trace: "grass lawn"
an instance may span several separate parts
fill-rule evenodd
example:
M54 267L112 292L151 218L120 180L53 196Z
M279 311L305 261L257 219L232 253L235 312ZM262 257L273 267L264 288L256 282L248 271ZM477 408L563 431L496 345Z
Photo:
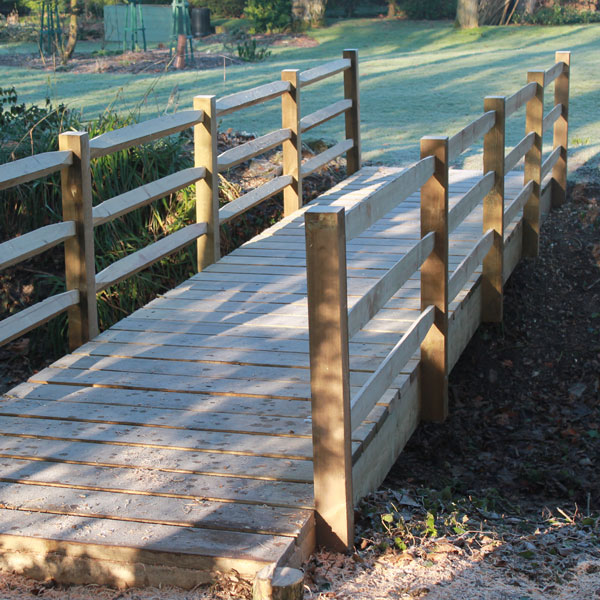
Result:
M128 111L138 107L145 116L155 116L164 110L171 95L176 93L180 109L190 107L194 94L223 95L278 79L282 68L308 68L340 56L343 48L359 48L360 56L362 137L364 159L375 163L406 164L418 158L419 138L424 135L452 134L482 112L484 95L510 95L525 83L527 69L547 68L552 65L555 50L572 50L572 70L570 122L571 158L578 164L597 155L600 148L600 25L549 27L492 27L469 31L455 30L450 22L415 22L395 20L358 19L337 22L327 28L309 32L320 44L313 48L273 47L273 55L264 63L227 67L225 82L223 69L160 74L86 74L52 73L2 66L4 84L15 85L21 99L29 103L42 102L48 94L54 103L63 102L82 110L85 118L93 118L113 100L119 111ZM280 126L279 101L274 101L225 118L221 126L263 134ZM302 101L305 115L341 94L340 77L306 88ZM339 119L309 133L307 137L338 138L342 128ZM522 135L525 118L516 116L509 121L508 142L514 145ZM465 158L467 166L477 166L476 153ZM14 47L4 47L0 52L16 51ZM220 49L213 45L210 50L216 53ZM86 50L83 42L77 49Z

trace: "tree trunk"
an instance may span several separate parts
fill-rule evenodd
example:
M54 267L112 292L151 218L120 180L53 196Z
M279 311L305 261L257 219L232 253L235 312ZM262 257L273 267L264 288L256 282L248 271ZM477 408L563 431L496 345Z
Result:
M292 0L292 21L295 29L302 29L311 26L318 26L324 24L324 19L326 0Z
M80 11L79 0L70 0L70 8L69 31L67 43L62 52L61 60L63 64L66 64L73 55L77 41L78 25L78 16Z
M478 16L478 12L479 4L478 0L458 0L456 19L457 25L462 28L471 28L478 27L479 23Z
M387 14L388 18L396 17L398 13L398 6L396 0L388 0L388 12Z

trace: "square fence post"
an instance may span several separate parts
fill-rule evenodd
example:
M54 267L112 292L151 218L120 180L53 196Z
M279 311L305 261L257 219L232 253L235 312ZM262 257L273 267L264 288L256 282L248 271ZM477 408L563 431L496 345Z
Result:
M421 266L421 311L431 305L435 306L435 321L421 346L421 418L426 421L444 421L448 414L448 225L448 194L449 190L448 137L423 137L421 141L421 159L431 156L435 157L435 172L421 188L421 238L431 232L435 232L435 243L433 251Z
M66 290L79 290L79 303L68 309L68 337L70 350L74 350L99 334L97 308L94 237L89 136L87 132L66 132L59 135L59 150L70 150L73 155L73 164L61 170L61 181L63 221L75 221L75 236L65 241L65 268Z
M569 97L570 65L571 53L564 51L560 52L556 52L556 62L563 62L565 65L563 72L555 81L555 104L562 104L562 113L558 120L554 123L553 140L553 148L561 147L561 154L552 171L553 182L552 186L552 206L557 207L563 204L566 200L567 178L568 127Z
M204 112L203 121L194 126L194 163L196 167L204 166L206 171L205 177L196 183L196 216L197 222L207 222L207 233L197 239L197 267L199 271L219 260L220 256L219 187L219 179L217 161L218 152L217 143L216 95L200 95L193 98L193 108Z
M346 152L347 162L347 175L350 175L361 169L361 150L360 127L360 107L359 84L358 57L358 50L354 49L347 49L343 51L343 58L351 60L351 67L344 72L344 98L352 100L352 106L345 114L346 139L353 139L354 143L353 147Z
M504 233L505 133L505 97L493 97L484 98L484 112L495 111L496 115L495 126L484 136L483 173L495 172L494 186L490 192L483 200L483 232L494 229L495 233L492 247L483 260L482 283L482 313L481 317L483 322L501 322L503 317L503 267Z
M317 544L339 551L346 551L353 546L354 529L349 361L345 222L345 210L341 207L320 207L306 211L305 220L311 390L314 486Z
M292 134L291 139L283 141L283 175L290 175L293 179L291 185L286 186L283 193L284 199L284 216L288 216L303 206L302 193L302 177L301 173L302 151L300 123L300 93L299 70L295 69L282 70L281 76L283 81L288 81L291 85L290 91L283 94L282 99L282 128L289 128Z

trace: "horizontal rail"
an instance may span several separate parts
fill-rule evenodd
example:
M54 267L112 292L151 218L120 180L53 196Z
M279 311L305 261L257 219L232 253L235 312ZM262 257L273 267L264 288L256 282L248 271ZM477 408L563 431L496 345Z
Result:
M301 133L304 133L348 111L352 106L352 99L344 99L316 111L308 115L301 119L300 124Z
M401 370L417 351L432 325L434 321L435 307L430 305L415 321L363 386L351 403L351 430L354 431L364 420L390 386Z
M559 76L563 73L565 64L562 61L557 63L545 71L544 80L544 88L550 84Z
M407 169L391 183L355 205L346 212L346 239L350 240L355 238L412 194L419 190L422 185L433 175L435 166L435 157L429 156L416 163Z
M505 158L504 167L505 173L509 173L529 151L533 147L535 139L535 132L530 132L513 148Z
M291 130L286 128L275 131L247 142L224 152L218 156L217 163L219 172L226 170L254 157L264 153L278 146L287 140L291 138Z
M46 152L20 159L14 161L0 166L0 190L6 189L35 179L49 174L72 164L73 160L73 156L71 151L54 151L52 152Z
M291 84L287 81L276 81L250 89L228 95L216 100L216 109L218 117L223 116L254 105L274 99L291 90Z
M504 226L505 230L509 226L520 211L521 211L533 192L534 181L530 180L519 193L517 196L505 210L504 217Z
M448 284L448 303L451 303L462 289L477 267L483 263L483 260L492 246L495 233L495 230L489 229L476 244L471 251L459 265L450 278Z
M563 109L563 105L559 103L559 104L555 105L553 109L544 117L543 122L543 131L547 131L558 119L562 115Z
M167 236L150 245L115 262L96 275L96 293L146 268L161 259L177 251L207 232L207 223L196 223L183 228L178 231Z
M90 155L92 159L101 157L114 152L149 142L184 130L203 121L204 112L200 110L189 110L166 115L104 133L90 140Z
M560 157L562 149L562 146L557 146L547 158L543 161L541 169L541 181L543 181L546 177L552 170L554 166Z
M314 83L351 68L351 61L348 59L338 59L316 67L307 70L300 73L299 78L301 87Z
M477 140L490 131L495 124L496 116L495 111L488 111L450 138L448 144L448 161L453 161L472 145Z
M75 235L75 225L74 220L60 223L48 225L0 244L0 270L1 270L24 261L43 252L48 249L53 247Z
M537 85L534 81L527 84L515 93L512 95L506 98L505 107L505 118L507 118L518 110L536 95Z
M290 175L284 175L278 177L230 202L219 210L219 216L220 224L224 224L265 200L280 192L293 182L293 177Z
M94 207L92 211L94 227L101 225L141 207L186 187L203 178L206 172L205 167L192 167L164 177L109 199Z
M431 231L423 238L392 267L386 273L376 284L372 286L364 296L353 306L348 315L348 337L352 338L365 324L373 318L376 314L421 266L425 260L431 253L434 247L435 233Z
M495 171L490 171L483 176L475 185L471 187L453 207L449 212L448 217L448 232L450 233L455 230L493 188L495 180Z
M354 147L354 141L351 139L346 139L302 164L301 171L302 176L307 176L314 172L350 149Z
M0 345L5 344L23 335L53 318L79 302L79 291L75 290L71 290L52 296L5 319L0 324Z

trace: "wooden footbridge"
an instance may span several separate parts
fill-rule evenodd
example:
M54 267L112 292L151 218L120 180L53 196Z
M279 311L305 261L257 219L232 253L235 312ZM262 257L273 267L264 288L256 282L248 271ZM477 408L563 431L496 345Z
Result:
M169 583L191 588L217 571L234 569L247 578L267 564L301 565L318 543L342 550L353 545L353 505L380 484L421 419L440 421L447 416L447 376L480 322L502 320L502 286L522 256L536 256L542 214L565 199L569 70L569 53L558 53L550 70L528 72L528 84L510 97L486 97L482 116L451 138L423 137L420 160L406 169L361 167L357 54L346 50L343 58L307 71L284 71L281 81L223 98L197 96L192 110L127 127L89 140L84 133L62 133L59 150L0 166L0 189L61 169L64 221L0 244L0 266L4 268L65 242L67 290L1 322L0 341L7 343L67 309L72 352L7 393L0 404L0 569L64 581L106 583L119 586ZM91 207L90 161L101 156L194 126L196 165ZM93 228L193 183L197 191L197 222L95 274ZM197 239L199 272L176 288L99 334L95 294ZM215 149L218 116L281 96L283 128L219 155ZM222 208L218 207L217 173L283 143L283 174ZM219 258L219 225L283 190L285 219L225 257ZM301 163L301 134L338 114L346 117L346 139L317 157ZM345 152L350 176L307 206L302 206L302 178ZM299 115L299 97L305 85L343 72L344 98L306 117ZM449 164L483 136L483 172L449 169ZM505 142L505 120L522 107L526 110L526 136L508 153ZM544 114L544 89L554 81L554 108ZM554 130L553 149L542 159L543 132ZM523 159L525 171L514 171Z

